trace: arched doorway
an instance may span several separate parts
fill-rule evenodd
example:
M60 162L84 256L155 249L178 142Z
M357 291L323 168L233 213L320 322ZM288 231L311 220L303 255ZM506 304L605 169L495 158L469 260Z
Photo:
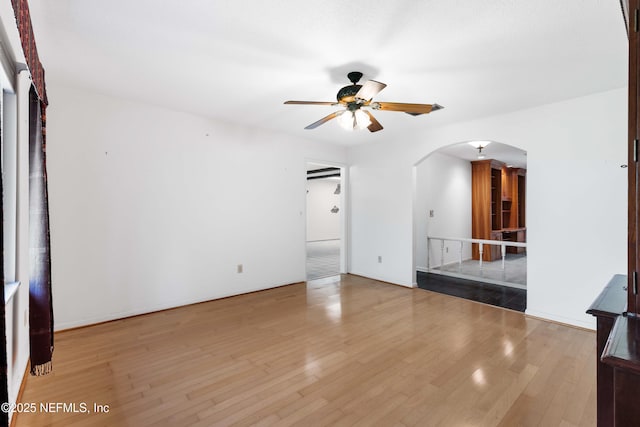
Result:
M434 151L415 164L414 173L415 196L414 201L414 261L416 282L419 287L521 311L526 307L526 152L519 148L495 141L474 141L451 144ZM481 165L494 172L482 183L477 170ZM480 223L486 223L487 232L480 232ZM482 259L477 255L482 250Z

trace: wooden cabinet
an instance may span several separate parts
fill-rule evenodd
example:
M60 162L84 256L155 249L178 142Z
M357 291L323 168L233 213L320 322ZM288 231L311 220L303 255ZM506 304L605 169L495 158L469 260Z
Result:
M614 425L614 409L615 397L614 368L603 361L601 357L604 351L617 318L624 313L626 306L626 298L627 294L626 287L627 278L623 275L615 275L597 298L587 312L597 318L597 329L596 342L597 346L596 357L597 381L597 425L601 427Z
M472 161L472 237L477 239L496 240L502 240L505 229L514 233L512 239L509 234L509 240L518 241L524 241L524 204L525 200L524 191L526 170L517 168L509 168L503 163L493 159ZM491 261L501 258L500 246L491 246L483 251L483 261ZM475 243L472 247L472 259L479 259L479 246ZM517 235L519 228L522 234Z
M472 167L472 238L491 240L491 232L494 230L501 230L502 226L501 195L502 197L502 164L493 160L471 161ZM472 255L473 259L479 259L479 244L472 244ZM490 261L494 259L492 251L484 251L483 256L483 260Z
M517 169L514 182L517 182L517 187L512 194L517 195L517 199L516 203L517 207L517 211L515 215L517 218L517 223L519 227L526 227L525 215L526 213L525 205L526 199L526 169Z
M597 387L597 423L599 427L611 426L622 427L638 425L640 418L640 406L636 400L640 392L640 318L626 312L627 294L627 277L623 275L615 275L598 297L587 312L597 318L596 351Z
M522 243L526 242L526 229L519 229L516 233L516 241ZM515 247L511 248L513 251L513 253L523 253L525 252L525 248L521 247Z
M491 205L490 209L491 219L491 230L499 230L502 228L501 215L502 217L501 204L501 172L496 169L492 167L490 170L491 184Z
M511 169L503 165L501 172L502 180L502 201L511 201L512 195L511 189L512 187L512 176Z
M484 251L490 253L489 260L496 260L501 258L501 250L500 246L491 245L489 246L484 246ZM490 235L490 240L503 240L503 233L500 231L492 231Z
M526 170L521 168L509 168L505 166L502 170L502 224L503 228L515 229L525 227L525 218L524 214L525 210L525 182Z
M502 240L506 241L517 242L523 243L526 242L526 230L523 228L510 228L502 230ZM511 253L518 254L525 252L525 248L519 247L507 247L507 253Z

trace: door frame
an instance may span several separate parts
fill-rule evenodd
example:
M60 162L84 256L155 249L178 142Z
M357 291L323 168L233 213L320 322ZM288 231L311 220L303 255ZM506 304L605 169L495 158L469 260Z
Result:
M305 189L307 179L306 174L309 164L319 165L329 167L335 167L340 169L340 205L341 205L339 213L340 217L340 265L339 274L348 274L350 265L349 248L349 235L350 223L349 218L350 204L348 180L348 166L343 163L317 159L305 158L305 175L303 178L305 181ZM304 236L305 252L305 281L307 277L306 263L307 221L307 199L305 198L304 220L305 228Z

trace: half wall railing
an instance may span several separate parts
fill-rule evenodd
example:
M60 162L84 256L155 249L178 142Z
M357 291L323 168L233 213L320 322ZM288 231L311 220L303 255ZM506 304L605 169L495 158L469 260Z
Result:
M522 248L526 249L527 244L523 242L519 242L503 240L493 240L469 238L427 236L427 271L436 273L452 275L462 277L468 276L468 274L458 274L454 271L445 271L445 248L451 246L445 243L450 242L458 246L458 273L462 273L462 268L463 262L470 262L464 259L464 244L478 244L479 259L477 261L477 267L481 273L484 269L483 260L483 255L486 250L490 250L489 246L497 246L500 248L501 262L500 268L504 273L508 247ZM437 260L431 259L435 256L431 253L436 252L438 243L440 254L439 259L440 265L435 267L431 264L436 264ZM504 280L487 280L490 282L504 284ZM515 283L518 285L524 285L524 283ZM486 278L481 274L481 279ZM492 267L496 262L492 262Z

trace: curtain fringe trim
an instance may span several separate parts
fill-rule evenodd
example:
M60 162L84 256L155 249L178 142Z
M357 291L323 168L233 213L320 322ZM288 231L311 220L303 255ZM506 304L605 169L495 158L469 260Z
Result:
M45 363L40 365L32 366L31 373L32 375L37 376L43 376L48 374L52 372L52 361L49 361Z

